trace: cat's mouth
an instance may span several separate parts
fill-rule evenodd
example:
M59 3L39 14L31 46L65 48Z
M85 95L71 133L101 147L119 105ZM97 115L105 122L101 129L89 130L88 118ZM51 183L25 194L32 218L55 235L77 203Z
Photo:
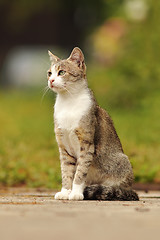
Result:
M54 89L55 88L56 89L60 87L58 87L53 83L49 82L49 84L48 85L50 89Z
M52 85L50 85L50 88L56 88L56 86Z
M66 87L61 85L62 86L57 85L54 83L48 82L48 87L53 91L57 93L59 93L63 91L67 91Z
M53 85L50 85L50 89L53 91L58 93L58 92L62 91L62 87L57 86Z
M58 89L60 88L54 85L51 85L50 88L53 89Z

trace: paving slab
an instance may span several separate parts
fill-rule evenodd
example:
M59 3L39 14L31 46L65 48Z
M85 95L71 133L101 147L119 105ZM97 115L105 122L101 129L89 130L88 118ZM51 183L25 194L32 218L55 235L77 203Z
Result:
M95 239L122 240L143 239L147 240L158 239L160 238L160 191L150 191L146 193L142 191L138 193L140 197L140 201L135 202L121 201L65 201L67 200L60 201L54 200L54 192L47 190L21 189L0 189L0 240L22 240L43 239L47 240L86 239Z

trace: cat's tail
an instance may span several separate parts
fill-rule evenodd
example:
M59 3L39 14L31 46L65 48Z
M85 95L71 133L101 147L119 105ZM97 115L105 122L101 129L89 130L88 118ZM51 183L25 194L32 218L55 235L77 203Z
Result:
M126 188L118 186L110 186L100 185L94 184L96 185L87 186L84 190L84 200L97 200L112 201L116 200L121 201L138 201L139 199L137 193L130 188Z

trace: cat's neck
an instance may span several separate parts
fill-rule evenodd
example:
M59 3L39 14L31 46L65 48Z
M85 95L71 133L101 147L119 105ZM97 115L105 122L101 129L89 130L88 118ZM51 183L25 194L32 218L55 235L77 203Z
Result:
M89 94L89 91L87 83L82 83L84 84L77 84L69 89L67 89L64 91L58 93L57 96L57 100L71 100L81 97L83 95Z
M54 115L57 119L59 115L59 113L64 113L65 118L68 114L73 113L70 115L74 115L81 116L84 114L85 111L86 113L91 106L93 107L97 106L97 103L94 97L93 92L89 89L87 81L83 82L83 84L80 84L78 88L77 85L71 90L73 91L67 91L58 93L56 99L54 107Z
M92 104L92 99L90 94L90 90L87 88L82 88L78 92L71 95L68 93L62 94L58 94L56 100L54 108L54 117L57 123L60 128L69 130L74 129L79 126L79 122L83 116L83 115L87 113Z

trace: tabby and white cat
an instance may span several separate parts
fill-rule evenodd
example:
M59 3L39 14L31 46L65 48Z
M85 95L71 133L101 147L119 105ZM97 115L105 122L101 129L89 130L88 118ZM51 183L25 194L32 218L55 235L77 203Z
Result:
M88 87L86 76L86 68L82 51L76 46L68 59L62 60L48 51L51 62L51 66L48 72L48 85L50 89L57 93L57 96L54 108L55 133L59 149L61 165L62 181L62 188L60 192L56 193L55 199L59 199L80 200L84 199L97 200L138 200L138 196L132 189L133 175L132 168L127 156L123 152L121 144L110 117L106 111L99 107L94 97L92 92Z

